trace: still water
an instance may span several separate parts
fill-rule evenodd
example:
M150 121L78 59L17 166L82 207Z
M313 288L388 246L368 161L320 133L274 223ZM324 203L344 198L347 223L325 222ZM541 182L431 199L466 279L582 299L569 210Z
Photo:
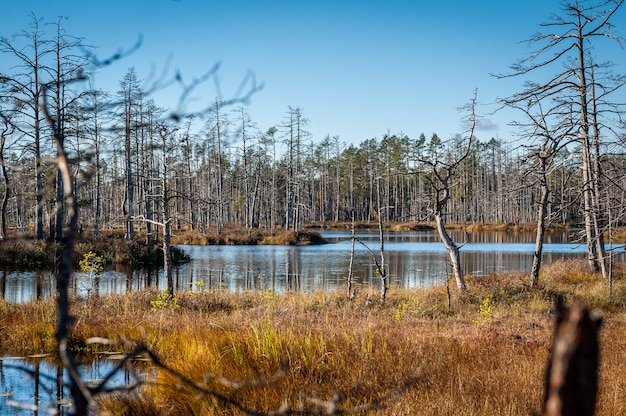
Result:
M69 414L69 392L64 382L69 378L60 364L54 364L48 361L46 355L34 355L29 357L0 357L0 416ZM101 382L101 378L112 370L116 363L110 360L98 360L80 368L82 379L87 383L94 383ZM135 374L128 369L123 369L110 378L106 385L110 388L122 387L135 381Z
M345 287L349 267L351 248L350 233L342 231L322 232L330 244L304 247L276 246L180 246L191 255L191 262L174 269L175 283L178 290L192 290L223 289L231 291L256 290L271 290L279 292L294 290L328 290ZM391 284L397 287L420 287L442 283L450 273L445 248L434 231L385 233L385 263ZM467 275L485 275L493 272L514 271L530 272L534 247L534 235L527 233L480 232L474 233L455 232L452 237L461 244L461 263ZM75 273L72 289L79 295L123 293L149 287L165 289L162 270L141 270L120 269L104 271L99 279L94 279L85 273ZM53 295L55 289L53 276L47 272L30 272L0 271L0 295L10 302L24 302ZM372 255L380 261L380 249L377 232L361 231L355 234L359 242L355 245L354 274L357 284L364 288L378 284ZM586 247L578 242L579 236L575 230L548 234L544 248L544 265L562 258L585 258ZM617 260L624 260L623 247L614 248L620 253Z

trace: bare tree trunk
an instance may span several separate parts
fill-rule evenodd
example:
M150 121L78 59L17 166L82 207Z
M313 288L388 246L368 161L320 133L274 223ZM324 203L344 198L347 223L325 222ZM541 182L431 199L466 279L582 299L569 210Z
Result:
M348 281L347 289L348 299L353 300L355 296L355 291L353 286L354 274L354 264L355 242L355 228L354 213L354 209L352 213L351 238L351 248L349 266L349 272L347 281Z
M541 198L540 196L537 224L535 247L530 279L532 286L537 286L539 279L539 275L542 259L542 253L544 238L546 227L548 205L550 192L549 192L546 175L546 159L543 155L539 155L540 171L541 176L540 183Z
M457 288L464 293L467 289L464 277L464 273L460 261L460 252L458 247L446 231L444 221L441 213L438 211L435 215L435 221L438 234L448 253L448 256L452 266Z
M386 295L388 290L388 279L387 277L385 260L384 243L383 219L381 211L380 198L380 178L377 181L377 194L378 216L379 235L380 253L381 262L378 268L378 271L381 282L380 293L380 298L382 303L384 303L386 299Z
M174 286L172 273L171 246L171 217L169 204L170 202L170 197L168 187L168 174L167 151L169 132L165 126L163 126L160 131L162 141L163 163L163 174L161 182L162 193L161 198L163 213L162 224L161 224L163 232L163 247L162 245L164 260L164 277L167 283L167 290L172 297L174 293Z
M172 270L171 247L171 228L169 220L165 220L162 227L163 231L163 240L164 272L164 276L166 280L168 293L173 296L174 290L174 286Z
M589 145L588 140L583 140L582 151L583 159L582 163L583 197L583 212L585 228L585 235L587 247L587 259L590 270L595 271L599 270L598 257L595 243L596 239L593 217L595 216L595 210L593 205L592 180L590 169L590 158L588 146Z
M595 407L598 385L599 351L598 333L601 322L601 318L594 316L582 302L576 302L567 310L560 304L560 311L557 320L551 355L546 374L543 416L593 416L595 412Z
M95 202L94 235L96 239L99 237L100 226L102 206L102 177L100 156L101 142L98 120L98 108L97 93L94 93L94 129L95 159L96 192L95 197Z
M537 222L536 238L535 243L535 248L532 267L530 276L531 286L536 286L539 280L539 276L542 260L542 253L544 238L546 227L547 203L547 198L548 194L547 190L543 189L539 209L539 216Z
M276 230L277 211L276 206L276 166L276 141L275 134L277 130L274 126L268 130L267 134L272 138L272 146L273 150L272 157L272 181L271 198L270 221L271 222L270 226L271 234L275 236Z
M7 238L7 208L10 195L10 181L4 155L5 146L10 126L10 121L2 115L5 125L5 126L2 132L0 132L0 167L4 184L4 189L0 211L0 240L3 240Z
M216 231L218 235L220 234L224 225L224 201L223 182L222 159L222 136L222 128L219 116L220 104L217 100L215 106L217 150L217 200L217 212Z
M125 149L126 171L126 212L127 216L126 223L126 233L125 237L131 240L134 236L134 223L132 218L134 215L134 198L132 176L131 144L131 115L130 113L132 109L131 104L131 100L130 85L127 100L125 113Z
M34 73L35 96L34 99L34 122L33 126L35 141L35 170L36 192L36 239L40 240L44 238L43 225L43 176L41 162L41 140L40 111L38 103L41 93L41 84L39 78L39 72L40 68L39 64L38 45L37 39L35 36L34 47L35 62L33 67Z
M595 88L595 77L593 67L591 73L591 108L590 117L593 129L593 152L591 172L592 172L593 204L595 208L593 218L594 231L596 238L598 258L600 269L604 278L608 280L607 259L603 231L600 221L600 216L603 211L601 208L601 185L602 169L600 161L601 156L600 151L600 130L599 123L597 119L597 112Z
M7 208L10 195L9 178L7 170L4 161L3 156L0 161L5 188L3 194L1 206L0 211L0 239L7 239Z
M580 122L579 133L581 140L582 154L583 206L583 213L585 225L585 231L588 254L588 263L591 270L595 271L599 270L597 250L596 249L596 238L593 218L596 214L596 209L593 199L593 184L591 160L590 152L591 148L589 134L589 120L588 85L586 80L587 74L587 70L585 62L586 40L583 34L584 25L580 22L584 19L580 10L577 16L579 23L577 28L578 32L577 42L578 60L577 76L578 80L578 90L580 110Z

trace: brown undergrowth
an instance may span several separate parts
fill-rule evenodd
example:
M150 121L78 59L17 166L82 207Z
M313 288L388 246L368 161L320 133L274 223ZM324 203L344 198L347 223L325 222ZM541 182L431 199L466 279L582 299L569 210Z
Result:
M468 280L469 293L463 296L453 293L449 308L445 288L407 289L392 288L386 304L376 302L375 289L365 290L351 303L339 292L273 294L254 292L234 294L211 291L177 293L175 299L163 298L154 290L87 299L75 299L73 310L78 319L73 332L72 347L85 359L105 349L101 346L85 345L84 340L94 336L143 342L168 365L206 389L233 396L246 407L263 410L278 409L285 400L295 405L304 400L302 394L328 399L337 391L347 407L384 400L376 414L403 415L526 415L539 413L542 396L543 374L551 342L554 300L582 298L605 314L601 336L601 367L598 415L626 414L626 384L622 382L626 364L622 358L626 347L626 291L623 266L615 267L615 295L608 297L605 283L599 276L585 271L584 262L562 261L545 268L539 287L530 288L523 274L492 275ZM161 371L135 393L100 399L99 410L119 414L239 414L237 410L210 397L191 390L174 377ZM50 300L14 305L0 302L0 354L24 354L54 351L54 305ZM264 385L243 387L234 393L233 386L220 381L222 377L239 382L264 379L284 367L285 375ZM411 385L397 397L393 393L409 379Z
M201 245L297 245L324 244L325 242L318 232L310 230L303 230L298 232L291 230L285 230L279 229L273 234L268 230L256 229L252 230L236 228L226 228L219 233L213 232L202 233L192 230L183 230L175 232L172 238L172 244Z
M77 240L73 257L73 263L76 267L88 252L93 252L102 257L106 265L129 265L133 266L150 264L163 265L163 254L159 242L155 241L152 247L148 247L146 236L139 233L133 240L125 239L123 232L113 231L101 232L99 239L89 234L80 235ZM0 240L0 263L3 267L25 270L54 270L61 252L61 245L49 240L37 240L33 238L13 235L5 240ZM172 247L172 254L174 263L181 263L188 260L185 254L176 247Z

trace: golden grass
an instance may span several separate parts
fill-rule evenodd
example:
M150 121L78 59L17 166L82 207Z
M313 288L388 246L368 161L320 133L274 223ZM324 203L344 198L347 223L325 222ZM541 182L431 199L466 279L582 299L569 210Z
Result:
M218 376L241 382L270 376L285 364L286 375L266 385L240 388L235 398L247 407L264 410L277 409L286 400L297 406L304 393L328 399L337 391L349 406L375 402L393 392L413 376L415 380L401 396L389 398L375 414L410 415L526 415L539 413L542 396L543 374L551 343L554 300L559 297L569 301L578 296L605 313L601 337L601 365L598 415L626 415L626 383L622 382L626 364L622 358L626 347L626 282L622 265L615 270L615 296L607 297L606 282L586 271L584 261L558 262L545 268L539 287L531 288L522 274L495 275L468 280L469 293L461 297L454 292L449 309L445 288L392 289L385 305L369 301L364 292L351 303L339 292L274 294L253 292L236 294L221 292L176 293L176 304L155 304L157 291L145 291L76 301L72 310L77 317L71 344L84 358L104 347L86 346L83 340L93 336L133 340L147 344L165 363L204 388L225 394L233 394L232 388L219 382ZM120 414L239 414L235 409L189 389L173 376L160 371L158 379L133 394L100 399L100 410ZM0 303L0 354L21 354L54 351L54 304L49 300L20 305Z
M115 264L134 265L150 263L163 264L163 256L160 247L148 247L145 236L138 232L135 238L131 240L123 238L123 234L115 231L107 231L101 233L98 239L89 234L80 235L77 240L73 255L73 262L76 267L88 252L92 252L102 257L106 265ZM0 240L0 263L5 267L30 270L53 270L61 251L61 245L50 241L18 236L14 235L5 240ZM181 263L188 260L184 253L176 247L172 247L172 255L174 263Z

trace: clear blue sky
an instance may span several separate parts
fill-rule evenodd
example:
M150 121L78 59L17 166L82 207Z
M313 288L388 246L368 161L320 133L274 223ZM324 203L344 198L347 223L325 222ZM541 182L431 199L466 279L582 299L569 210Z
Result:
M64 26L68 34L84 38L85 43L98 46L97 56L106 58L121 48L129 48L142 36L142 47L132 55L99 72L95 86L115 92L119 81L131 66L135 67L141 80L160 73L170 61L170 76L178 69L187 82L200 76L219 60L222 64L219 74L221 92L224 98L232 96L247 72L252 71L265 88L253 97L248 109L251 117L261 131L284 121L289 106L302 108L314 140L318 141L328 134L353 144L388 133L403 133L415 138L422 132L428 137L434 133L445 139L464 130L461 121L464 114L457 108L471 100L475 88L478 93L478 114L483 116L479 139L498 137L507 140L511 137L510 113L491 114L495 100L519 90L525 79L497 80L490 73L506 72L510 64L530 51L522 42L539 29L537 25L559 10L559 0L495 1L348 0L292 1L263 0L110 0L104 1L46 0L2 1L0 35L9 37L20 30L29 28L31 11L47 21L55 21L58 16L67 16ZM195 105L213 103L217 94L213 82L202 86L193 96ZM177 91L169 90L155 97L159 106L173 106L167 96L177 96ZM613 46L610 50L612 61L626 63L625 52ZM620 35L626 34L626 10L622 10L616 21ZM6 70L0 59L0 71Z

